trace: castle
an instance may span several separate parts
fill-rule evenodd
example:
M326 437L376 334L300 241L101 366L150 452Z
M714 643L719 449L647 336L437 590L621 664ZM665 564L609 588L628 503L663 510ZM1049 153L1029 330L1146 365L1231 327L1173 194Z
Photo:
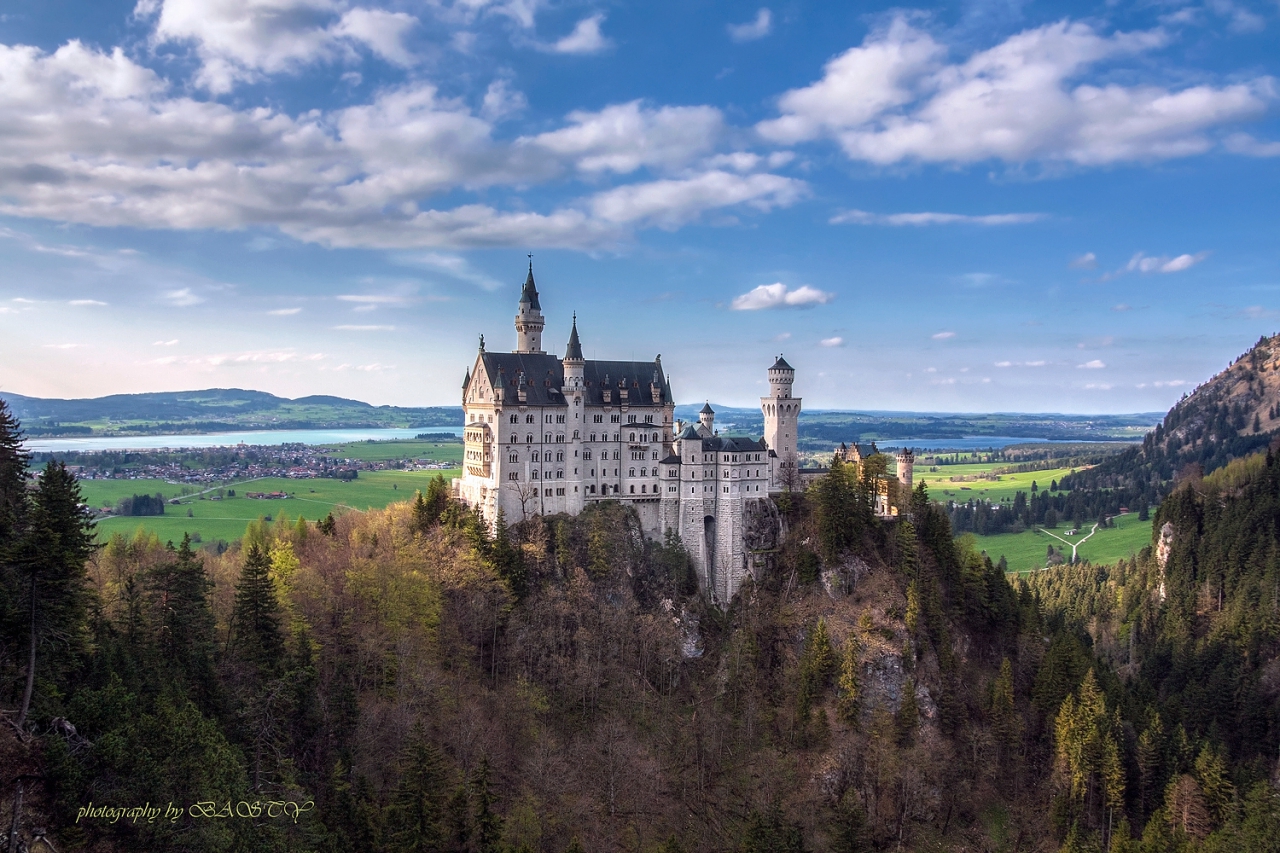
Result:
M798 422L802 400L792 394L795 371L780 355L768 371L769 395L760 399L765 431L761 439L719 436L710 404L703 406L697 425L674 422L675 399L659 355L652 362L585 360L574 316L564 359L542 350L544 320L530 262L515 318L517 345L513 352L488 352L481 335L479 351L463 382L464 434L463 474L452 482L455 495L495 525L500 513L508 524L538 515L580 513L591 501L616 500L632 506L646 535L657 539L674 530L694 560L701 588L714 603L727 603L750 575L754 578L780 542L784 527L773 498L821 472L797 466ZM876 511L887 518L896 515L896 489L885 476ZM898 454L898 479L910 488L912 455ZM860 465L866 450L841 448L846 460Z

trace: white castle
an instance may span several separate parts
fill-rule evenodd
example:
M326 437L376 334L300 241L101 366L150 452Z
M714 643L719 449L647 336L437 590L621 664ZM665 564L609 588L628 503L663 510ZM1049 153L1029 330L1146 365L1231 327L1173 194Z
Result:
M511 352L487 352L481 335L479 351L463 382L464 442L463 476L452 481L455 495L496 525L500 513L509 524L537 515L578 514L592 501L615 500L633 507L647 536L659 539L673 529L694 560L702 590L716 603L727 603L750 575L757 579L768 555L776 550L784 529L773 498L802 482L797 463L797 437L801 398L791 395L795 371L780 355L768 371L769 396L761 398L765 434L760 440L720 436L714 426L715 411L705 404L696 425L681 426L674 421L674 397L659 355L651 362L585 360L574 317L564 359L542 350L542 334L545 324L530 264L516 313L517 348ZM898 455L898 477L909 489L912 459L909 451ZM887 489L877 508L886 517L897 513Z

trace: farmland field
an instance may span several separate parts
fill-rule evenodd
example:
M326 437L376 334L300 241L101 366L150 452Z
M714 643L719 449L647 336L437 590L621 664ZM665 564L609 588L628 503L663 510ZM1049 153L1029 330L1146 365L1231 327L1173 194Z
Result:
M978 463L936 466L938 471L930 471L928 467L917 464L914 477L915 483L925 482L931 497L935 500L951 500L963 502L973 498L987 500L994 503L1011 502L1017 491L1027 492L1029 497L1033 480L1040 489L1047 489L1052 481L1061 479L1078 468L1058 468L1022 473L993 475L999 479L976 479L989 473L993 468L1006 467L1009 463ZM955 476L976 478L971 480L955 482L950 479Z
M1115 528L1099 529L1076 549L1079 558L1095 564L1111 564L1128 557L1151 543L1151 521L1139 521L1137 512L1114 517ZM995 561L1004 555L1010 572L1024 572L1044 568L1046 561L1047 546L1052 545L1069 557L1071 548L1038 528L1024 532L974 537L978 548L986 553ZM1076 538L1064 535L1069 528L1063 524L1049 532L1068 542L1082 538L1093 527L1090 522Z
M326 447L326 456L338 459L354 459L373 462L406 459L419 459L452 462L460 465L463 452L463 444L460 440L452 442L429 441L409 439L407 440L393 440L354 442Z
M99 538L104 540L115 532L130 534L140 528L155 531L162 541L179 541L185 532L198 533L205 543L220 539L230 541L240 538L249 522L267 514L277 519L283 513L294 519L301 515L313 521L332 511L364 510L412 499L415 489L425 489L430 478L442 473L447 479L457 471L361 471L357 480L264 478L229 484L237 495L219 500L207 500L218 492L211 492L202 499L191 498L176 506L166 506L164 516L104 518L97 523ZM114 505L117 500L136 494L163 494L166 500L180 496L182 488L160 480L81 480L81 488L87 503L94 507ZM289 499L263 500L244 497L247 492L288 492Z

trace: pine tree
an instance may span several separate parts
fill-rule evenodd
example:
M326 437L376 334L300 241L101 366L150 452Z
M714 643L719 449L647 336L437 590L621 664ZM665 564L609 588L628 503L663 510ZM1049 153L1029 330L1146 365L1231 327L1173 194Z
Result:
M474 808L473 824L477 853L496 853L501 849L502 819L494 810L496 797L492 791L490 778L491 772L487 757L482 757L480 764L473 775L471 797Z
M900 746L909 746L913 744L918 723L919 711L918 702L916 698L916 685L914 679L909 679L903 684L901 701L894 718L896 739Z
M215 620L207 598L213 585L205 573L203 561L191 550L190 535L185 535L173 558L160 563L145 576L144 585L152 613L151 620L162 662L193 687L201 699L200 705L205 712L212 711L217 688L213 665L215 642Z
M422 853L439 850L444 840L443 818L446 804L447 776L443 757L438 749L428 738L422 723L418 722L414 726L401 757L401 777L388 810L388 849L408 853Z
M261 675L277 674L283 665L284 645L280 627L279 605L270 572L270 558L255 542L249 546L236 587L235 605L233 612L233 644L237 656L253 665Z
M1002 660L999 674L993 685L991 711L992 732L1001 749L1002 755L1007 755L1016 747L1020 728L1016 713L1011 661L1007 657Z
M59 462L50 462L41 474L31 501L28 528L18 547L18 562L27 593L25 620L28 630L27 678L17 724L21 728L30 709L37 667L37 648L56 639L59 654L45 665L46 672L68 665L83 630L88 596L86 585L86 562L94 547L93 524L74 476Z
M837 711L844 722L852 726L857 726L859 722L861 707L860 667L861 645L856 636L851 632L845 643L838 683L839 693L837 703Z

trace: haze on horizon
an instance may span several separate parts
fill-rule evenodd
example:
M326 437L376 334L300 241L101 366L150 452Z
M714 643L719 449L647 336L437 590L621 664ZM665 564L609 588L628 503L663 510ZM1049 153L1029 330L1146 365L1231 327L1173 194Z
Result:
M319 393L400 406L454 405L481 332L490 349L511 349L516 298L532 251L551 352L562 352L575 310L587 357L650 358L660 352L680 401L755 407L773 356L786 353L807 409L1107 413L1162 411L1279 325L1280 57L1274 49L1280 9L1274 2L1128 4L987 2L864 6L855 12L819 2L764 5L517 0L115 0L60 0L0 14L0 21L0 390L49 398L237 386L295 398Z

